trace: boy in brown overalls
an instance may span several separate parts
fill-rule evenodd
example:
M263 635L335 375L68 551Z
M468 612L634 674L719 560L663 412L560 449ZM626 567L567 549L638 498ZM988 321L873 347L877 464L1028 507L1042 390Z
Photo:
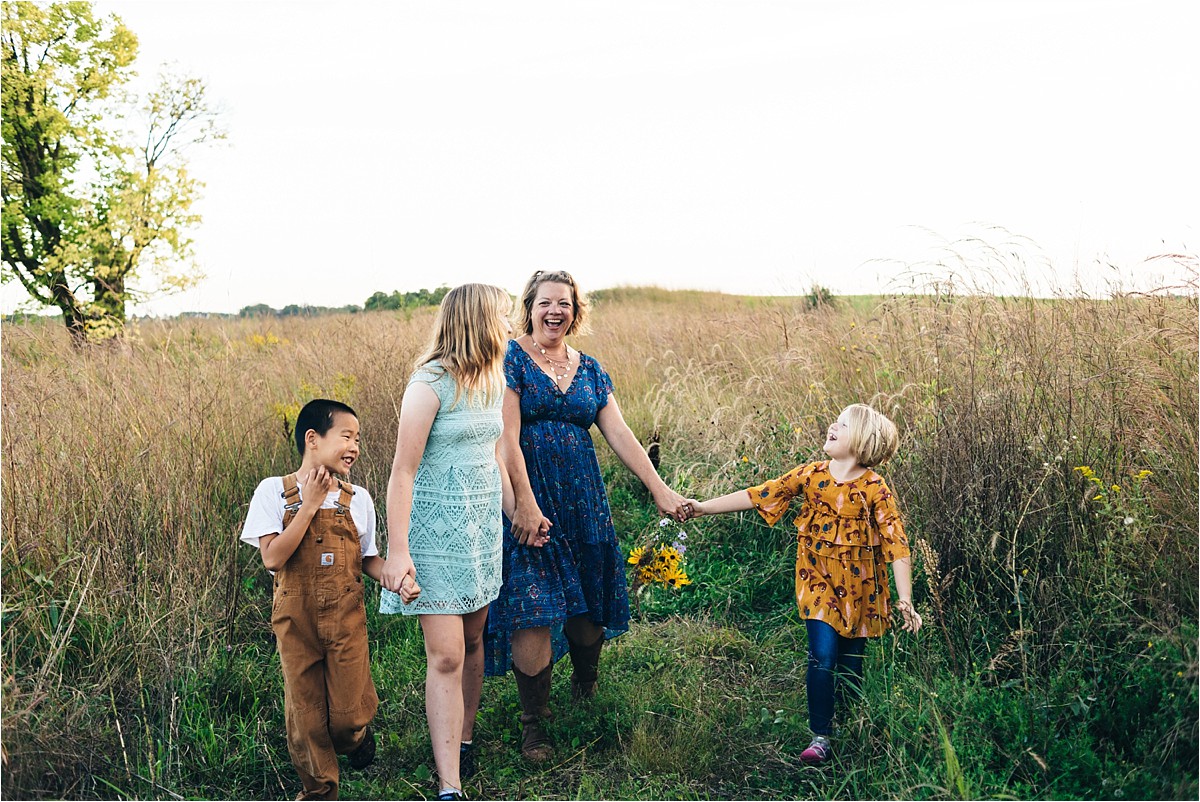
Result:
M260 548L264 565L275 574L272 619L284 679L286 728L289 753L304 786L297 799L337 799L339 776L337 754L347 754L353 768L366 768L375 758L375 737L370 725L379 703L370 674L362 573L378 580L383 563L375 544L376 515L372 499L364 488L341 481L359 455L359 424L353 409L339 402L321 399L309 402L300 412L294 432L303 463L293 475L265 479L255 491L240 540ZM406 594L414 598L419 591L414 581L405 584Z

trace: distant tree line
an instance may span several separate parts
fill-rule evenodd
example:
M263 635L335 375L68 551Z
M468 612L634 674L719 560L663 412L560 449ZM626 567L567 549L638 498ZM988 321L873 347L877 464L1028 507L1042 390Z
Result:
M238 314L239 317L253 317L272 316L276 317L315 316L337 313L357 313L363 311L362 307L353 304L340 307L330 307L290 304L280 309L276 309L266 304L261 303L241 308Z
M329 307L292 304L277 310L270 306L262 303L244 307L238 313L239 317L271 316L280 317L303 316L313 316L336 313L355 313L366 311L393 310L411 310L423 307L439 305L451 288L447 286L440 286L433 290L424 289L402 293L396 290L389 294L379 291L371 295L363 306L353 305L338 307Z
M444 285L431 291L423 288L414 292L405 292L393 291L390 295L382 292L376 292L367 299L364 305L365 311L414 309L419 307L440 305L441 301L451 288Z

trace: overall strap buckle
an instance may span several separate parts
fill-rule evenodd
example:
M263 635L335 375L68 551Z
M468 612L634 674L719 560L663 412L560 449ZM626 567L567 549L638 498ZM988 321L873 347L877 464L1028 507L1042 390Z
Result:
M283 477L284 490L280 495L285 501L284 507L286 515L288 513L295 515L299 510L302 503L297 479L295 474L290 474Z
M335 515L343 516L348 514L352 496L355 492L349 483L339 480L340 489L341 491L338 498L335 503L336 507Z

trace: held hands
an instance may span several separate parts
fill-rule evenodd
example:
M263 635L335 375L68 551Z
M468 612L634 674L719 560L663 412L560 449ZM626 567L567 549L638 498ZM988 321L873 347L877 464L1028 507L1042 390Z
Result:
M668 516L681 524L691 517L686 508L688 500L678 493L664 485L663 490L653 496L660 515Z
M908 632L916 633L922 627L922 617L916 612L915 608L910 600L901 600L896 603L896 608L902 617L901 630Z
M408 604L415 600L421 593L421 588L415 579L415 566L411 558L407 555L389 556L385 561L380 576L380 583L384 588L398 594L404 604Z
M681 507L684 517L679 519L681 523L707 514L701 502L694 499L689 498L683 500Z
M542 513L536 504L531 505L517 505L511 520L511 532L520 545L541 548L549 541L549 531L553 524Z

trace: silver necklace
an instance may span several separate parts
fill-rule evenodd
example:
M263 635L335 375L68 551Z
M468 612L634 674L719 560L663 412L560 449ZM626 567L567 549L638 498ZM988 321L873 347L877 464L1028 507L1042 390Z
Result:
M566 349L567 357L565 362L560 361L552 358L542 346L531 335L531 340L538 351L550 367L556 384L560 384L565 381L570 373L572 363L569 348Z

